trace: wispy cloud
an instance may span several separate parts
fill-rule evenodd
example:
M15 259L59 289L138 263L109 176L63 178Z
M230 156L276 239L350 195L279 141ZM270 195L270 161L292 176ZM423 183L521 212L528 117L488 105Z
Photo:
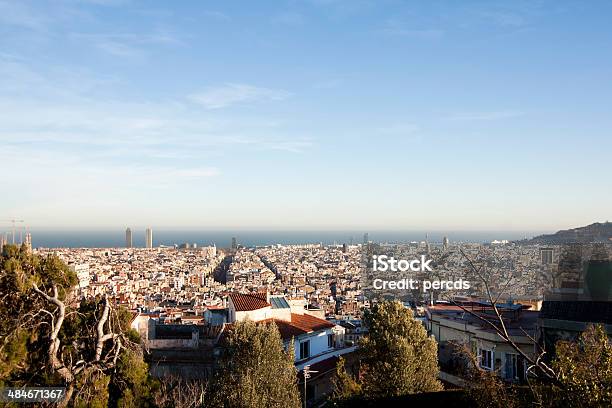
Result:
M303 137L295 137L263 136L255 137L234 135L227 138L222 141L218 141L218 143L226 144L232 146L237 146L241 145L246 146L250 146L258 150L264 150L281 151L293 153L302 153L313 146L314 146L314 142L311 138Z
M259 87L236 83L229 83L224 85L210 88L201 92L190 95L191 100L203 106L207 109L216 109L225 108L237 104L258 102L261 101L278 101L283 100L291 95L288 91Z
M374 130L374 133L384 138L395 140L399 140L411 142L417 142L422 140L422 136L420 132L421 127L413 123L394 123L379 127Z
M182 45L182 41L175 34L165 31L158 31L150 33L113 33L109 34L103 33L73 33L69 36L75 40L88 42L99 49L114 56L123 57L142 57L146 55L149 46L173 46Z
M260 148L266 150L275 150L288 152L293 153L301 153L313 146L313 142L308 139L304 139L300 140L265 140L260 142Z
M101 50L105 52L114 56L123 57L141 57L144 55L142 51L136 48L120 42L109 40L101 40L95 45Z
M49 21L48 17L39 13L25 3L20 1L0 1L0 23L35 30L40 30L46 27Z
M511 110L502 110L500 111L472 112L463 112L455 113L450 115L445 119L453 121L489 121L512 118L522 116L525 114L524 112Z
M292 131L292 136L284 135L287 131L285 123L277 118L244 118L234 115L226 117L215 111L203 115L198 105L184 102L183 98L152 101L135 101L100 98L100 89L113 88L124 86L121 82L90 76L84 71L48 66L43 73L11 55L1 54L0 62L0 144L26 147L30 149L46 149L50 146L71 150L83 149L87 156L108 157L142 157L173 158L197 157L232 146L241 145L268 150L302 151L312 145L312 141ZM231 85L227 87L214 88L214 92L200 96L200 103L210 108L225 106L235 103L282 99L287 96L287 92L242 85Z

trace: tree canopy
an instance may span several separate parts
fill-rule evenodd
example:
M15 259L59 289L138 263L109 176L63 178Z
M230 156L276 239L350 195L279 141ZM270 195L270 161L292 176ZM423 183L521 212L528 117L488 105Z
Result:
M294 366L293 343L286 352L276 324L257 324L249 320L235 323L228 335L224 353L210 393L213 406L248 408L275 407L300 408L300 397L296 380L296 370Z
M20 247L7 245L0 256L0 356L0 386L66 386L67 392L61 406L87 407L128 406L148 406L153 383L148 375L148 369L142 355L142 347L137 343L138 335L130 330L130 313L125 309L115 307L107 297L84 300L78 298L73 289L77 283L76 274L55 255L43 257L31 253L25 245Z
M556 356L553 362L553 367L565 389L563 395L568 406L607 407L612 406L612 342L608 337L603 325L591 325L581 335L578 342L561 341L556 344Z
M339 375L339 384L346 389L337 390L336 395L345 395L353 390L361 393L368 398L380 398L400 396L409 394L442 390L442 386L438 379L437 345L434 339L428 337L425 329L421 323L415 319L411 311L398 302L380 302L364 313L364 322L369 331L360 344L361 367L358 385L354 383L344 375Z

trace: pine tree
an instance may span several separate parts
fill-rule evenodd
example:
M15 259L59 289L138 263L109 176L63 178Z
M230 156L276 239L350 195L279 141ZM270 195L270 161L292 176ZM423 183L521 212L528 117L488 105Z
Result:
M67 388L66 397L58 405L72 407L147 406L152 399L150 393L152 382L142 355L138 334L130 332L130 314L126 309L114 307L107 297L78 301L74 295L77 278L74 272L55 255L43 257L31 253L25 246L19 247L8 245L0 256L0 353L0 386L29 386L62 385Z
M428 337L425 329L421 323L414 318L411 310L406 308L400 302L380 302L364 314L364 322L368 328L368 334L361 343L362 363L361 383L364 396L375 398L380 397L399 396L408 394L441 390L442 386L438 379L439 370L437 356L437 345L434 339Z
M227 347L221 359L220 368L215 377L213 385L209 395L213 406L249 408L281 407L300 408L300 398L297 386L296 370L293 363L293 349L291 344L287 353L284 348L277 326L273 324L257 324L251 321L236 322L229 334L227 340Z
M346 400L361 394L361 386L357 380L347 372L345 365L345 358L340 357L336 366L336 376L333 382L334 384L334 391L332 397L333 400L338 401Z

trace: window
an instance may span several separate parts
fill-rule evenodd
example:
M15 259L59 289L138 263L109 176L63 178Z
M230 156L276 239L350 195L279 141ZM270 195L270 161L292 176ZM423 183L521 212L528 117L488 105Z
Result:
M506 379L510 380L514 380L523 381L525 378L525 371L523 359L520 355L512 353L506 353L506 358L505 371Z
M492 370L493 370L493 350L481 349L480 352L480 366L485 369Z
M310 341L305 341L300 343L300 360L305 359L310 357L310 349L309 344L310 346Z
M512 353L506 353L506 357L505 368L506 379L513 380L517 379L517 355Z
M334 336L333 334L329 334L327 335L328 343L328 348L333 348L334 346Z

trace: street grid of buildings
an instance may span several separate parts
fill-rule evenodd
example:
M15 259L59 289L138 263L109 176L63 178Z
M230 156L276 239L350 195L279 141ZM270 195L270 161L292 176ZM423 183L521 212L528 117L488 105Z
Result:
M329 391L335 362L342 355L350 361L360 337L368 332L361 322L361 313L374 302L387 298L398 298L411 308L437 342L442 380L461 386L452 345L458 341L468 346L476 354L482 368L495 371L507 381L520 382L525 380L526 365L523 357L511 349L491 329L465 312L459 305L470 308L483 316L491 316L491 304L485 296L484 287L472 270L470 262L483 267L492 295L498 296L498 306L515 342L529 355L534 353L535 345L525 334L536 337L539 326L546 341L577 335L592 318L572 311L572 301L581 300L588 304L599 289L585 280L585 271L612 259L611 245L578 246L566 245L520 244L499 241L488 244L450 243L446 238L438 245L426 241L403 244L380 244L369 242L356 245L275 245L245 248L232 241L232 248L219 250L214 246L202 247L192 244L169 247L153 247L151 230L149 248L131 248L131 231L126 231L126 248L36 249L41 255L56 253L77 273L79 296L86 297L108 294L116 303L131 309L135 315L132 327L139 331L151 353L153 375L177 375L190 378L210 375L214 366L215 350L235 322L246 319L277 324L286 347L295 342L296 367L301 370L310 365L328 374L313 378L310 400L322 399ZM371 284L376 275L370 267L373 253L392 256L397 259L415 259L423 255L432 260L433 272L394 272L393 279L470 279L472 284L469 290L403 291L372 292ZM558 326L559 316L570 312L572 322ZM549 301L543 314L539 312L546 297Z
M536 245L496 244L450 244L446 239L443 244L435 245L425 242L398 244L325 245L319 244L295 245L275 245L262 247L219 250L213 246L201 247L187 244L171 247L141 248L79 248L37 249L40 254L56 253L78 274L80 296L87 297L108 294L121 304L131 309L146 313L180 305L189 305L189 309L197 315L202 315L207 308L223 307L230 292L248 293L266 291L273 295L284 295L291 299L304 299L309 307L322 310L326 318L343 319L360 318L361 309L368 308L373 297L393 296L416 306L460 296L482 297L484 293L481 283L470 269L469 260L485 264L493 293L502 291L501 285L512 279L511 288L500 299L532 304L537 310L547 288L561 287L563 271L559 271L560 247ZM371 283L375 275L368 266L371 253L383 253L399 259L412 259L424 255L433 260L433 272L393 272L393 278L471 280L470 290L440 290L426 294L421 291L399 290L373 294ZM131 244L131 230L126 233L126 244Z

